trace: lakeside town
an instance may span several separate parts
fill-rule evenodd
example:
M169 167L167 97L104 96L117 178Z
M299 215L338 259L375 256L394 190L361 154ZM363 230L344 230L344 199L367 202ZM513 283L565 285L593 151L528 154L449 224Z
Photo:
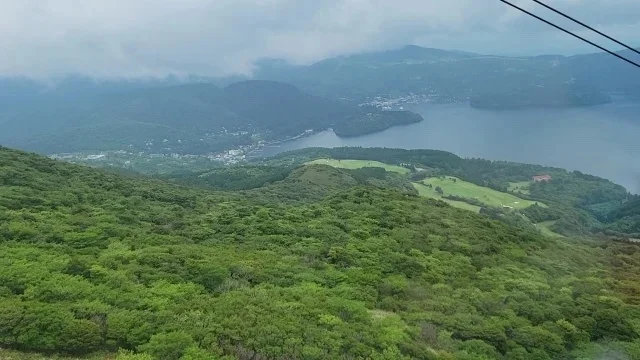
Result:
M49 158L93 166L129 169L135 169L140 172L166 172L205 169L215 166L225 166L239 164L259 155L264 148L278 146L283 143L315 134L317 130L309 129L298 135L275 141L266 141L261 134L246 132L236 132L224 128L218 133L205 133L200 141L213 140L221 136L232 136L237 138L249 136L250 143L231 145L227 148L207 153L189 153L189 150L181 151L175 145L182 149L189 149L188 140L164 140L152 139L145 141L143 146L125 145L121 150L87 151L68 153L58 153L50 155ZM418 94L412 93L402 96L381 95L370 98L359 104L360 107L374 107L381 110L390 111L402 111L416 105L459 102L464 100L431 91Z
M408 106L412 106L424 104L439 104L456 103L468 101L468 98L462 98L440 94L432 90L421 94L410 93L403 96L399 96L381 95L366 99L364 102L359 104L360 107L370 106L375 107L381 110L389 111L404 110Z
M70 153L56 153L49 155L50 158L92 166L131 169L135 169L140 172L170 172L175 171L205 169L215 166L225 166L239 164L260 156L262 150L269 147L276 147L283 143L315 134L319 130L309 129L300 134L283 139L272 141L264 140L267 136L260 132L227 129L223 127L220 131L203 133L201 138L190 141L186 139L147 139L138 144L122 145L120 149L97 151L82 151ZM433 91L425 89L424 93L409 93L402 96L380 95L363 100L358 106L363 107L373 107L385 111L399 111L408 110L413 106L424 104L437 104L467 101ZM237 139L224 148L217 147L210 152L206 152L206 143L225 143L227 139Z
M164 148L165 152L154 152L133 150L94 151L51 154L48 158L92 166L134 169L139 172L170 172L184 170L194 170L205 169L215 166L225 166L243 163L253 154L257 153L265 147L274 146L314 134L315 130L309 129L301 134L276 141L269 141L261 140L245 145L238 145L232 148L205 154L186 154L170 151L170 148Z

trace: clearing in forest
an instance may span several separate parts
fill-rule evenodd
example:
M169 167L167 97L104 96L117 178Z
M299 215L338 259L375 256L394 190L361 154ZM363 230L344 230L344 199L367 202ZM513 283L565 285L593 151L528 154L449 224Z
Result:
M546 207L544 203L522 199L512 194L502 192L461 180L454 177L447 176L445 177L435 177L424 180L420 183L427 188L424 191L432 192L429 197L441 198L447 196L455 196L470 199L475 199L488 206L495 207L502 207L516 209L523 209L531 206L537 203L539 206ZM437 191L437 187L442 190L442 194Z
M511 192L520 193L528 195L530 194L530 188L531 182L529 181L523 181L521 182L512 182L508 184L508 191Z
M338 168L351 169L358 169L368 167L373 167L384 168L386 171L399 173L402 174L406 174L410 172L410 170L406 168L400 166L387 164L377 161L357 160L348 159L344 160L330 159L319 159L306 163L307 165L312 164L319 164L326 165Z
M414 181L413 185L418 191L421 196L441 200L448 203L452 206L466 210L472 211L478 213L479 213L481 208L478 206L472 205L465 202L459 201L455 201L443 198L441 195L431 188L421 183L415 182Z
M554 224L555 225L556 221L545 221L547 222L542 222L535 225L539 230L541 234L551 237L565 237L561 235L552 231L551 228Z

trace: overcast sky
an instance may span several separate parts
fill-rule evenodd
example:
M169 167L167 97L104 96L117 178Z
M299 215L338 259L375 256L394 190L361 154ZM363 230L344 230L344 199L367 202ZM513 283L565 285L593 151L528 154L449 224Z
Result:
M0 75L25 75L35 77L45 77L76 73L99 77L115 77L160 76L171 74L229 75L235 73L250 73L254 60L266 57L285 59L293 63L306 64L329 57L373 50L395 48L408 44L495 54L525 54L593 52L590 48L567 36L521 14L497 0L0 0ZM547 0L547 2L635 46L640 46L640 0ZM513 0L563 25L568 23L527 0Z

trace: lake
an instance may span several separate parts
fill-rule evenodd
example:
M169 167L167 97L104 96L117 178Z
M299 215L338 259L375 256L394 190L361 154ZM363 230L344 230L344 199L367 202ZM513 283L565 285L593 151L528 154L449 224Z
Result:
M422 105L409 109L421 114L425 119L422 123L396 127L378 133L352 138L339 138L330 130L284 143L277 147L267 147L260 152L260 156L272 156L282 152L310 147L333 147L350 146L416 149L435 149L449 151L463 157L477 157L494 160L503 160L552 166L581 171L609 179L624 186L632 192L640 193L640 103L620 102L606 105L583 108L555 109L535 109L504 111L477 110L463 104L447 105Z

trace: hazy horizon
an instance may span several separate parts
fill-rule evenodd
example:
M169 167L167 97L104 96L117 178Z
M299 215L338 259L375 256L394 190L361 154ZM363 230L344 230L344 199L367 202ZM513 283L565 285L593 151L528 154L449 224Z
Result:
M125 81L163 80L172 79L182 82L195 82L228 78L238 77L240 82L244 79L253 79L253 72L258 69L260 62L269 61L280 61L287 65L294 66L310 66L330 59L386 52L398 51L408 47L414 46L426 49L441 50L450 52L469 53L483 56L518 57L557 56L567 57L597 54L601 54L604 52L593 51L593 48L587 48L582 51L564 54L558 53L485 53L469 51L465 49L443 48L437 48L412 44L407 44L394 47L335 56L331 57L323 58L308 64L296 64L281 58L259 58L252 62L253 69L251 73L245 74L230 74L223 76L208 76L203 74L193 73L175 73L157 74L107 77L97 76L76 72L71 72L60 74L56 76L37 77L21 74L0 74L0 79L24 79L42 83L55 84L59 81L63 81L67 79L75 79L91 80L96 82Z
M401 0L391 3L380 0L326 0L314 2L304 2L289 0L248 0L126 1L122 0L77 2L72 0L37 1L27 0L18 2L3 1L3 11L0 15L0 51L8 56L0 58L0 76L23 76L40 79L54 78L70 74L79 74L94 78L138 78L193 74L213 77L250 74L256 61L264 58L283 59L293 64L306 65L331 57L398 48L408 44L441 49L452 49L482 54L521 56L540 54L558 54L563 55L597 52L590 47L497 1L482 2L467 0L440 1L434 0ZM640 45L640 19L632 15L640 12L640 3L632 0L616 0L616 7L606 0L556 0L549 3L633 46ZM557 23L596 40L565 19L529 1L515 2ZM615 44L597 39L599 43L617 50Z

